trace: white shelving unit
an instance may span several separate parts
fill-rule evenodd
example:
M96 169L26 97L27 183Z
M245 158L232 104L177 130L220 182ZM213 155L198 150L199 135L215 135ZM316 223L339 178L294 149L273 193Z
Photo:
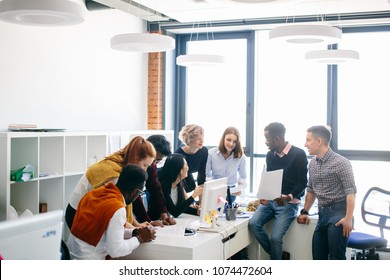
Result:
M154 134L164 134L174 147L173 131L145 130L143 131L77 132L0 132L0 221L10 219L10 208L11 204L19 214L28 209L34 214L39 214L39 203L47 203L47 212L67 207L69 196L89 165L118 150L128 144L131 139L138 135L146 138ZM30 163L35 169L33 179L25 182L15 182L10 180L10 171L18 169Z

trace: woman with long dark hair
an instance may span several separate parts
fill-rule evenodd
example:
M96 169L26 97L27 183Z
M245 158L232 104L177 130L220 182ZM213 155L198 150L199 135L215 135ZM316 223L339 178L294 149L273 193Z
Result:
M175 153L168 156L163 167L161 171L160 178L161 183L164 196L165 196L167 208L169 213L176 218L182 213L186 213L194 215L198 215L198 210L193 204L195 198L202 194L204 188L196 186L191 195L192 196L188 196L185 190L185 179L188 175L188 165L183 155Z

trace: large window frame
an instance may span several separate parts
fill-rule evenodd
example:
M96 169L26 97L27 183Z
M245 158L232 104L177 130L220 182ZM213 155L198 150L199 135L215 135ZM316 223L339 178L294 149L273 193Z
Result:
M245 135L246 143L244 143L245 153L248 157L248 182L250 186L252 185L253 171L252 165L253 157L253 130L254 124L253 120L254 110L253 106L250 105L254 103L254 51L254 39L255 33L252 31L248 31L244 32L235 32L217 33L212 35L212 40L222 40L247 39L247 68L246 91L246 100L247 104L246 115L246 131ZM182 67L176 66L175 74L174 111L174 124L175 138L178 139L178 134L182 127L187 124L185 119L186 113L186 102L187 94L186 87L187 78L186 80L187 72L186 67ZM187 53L187 43L195 37L193 34L176 35L176 56L182 55ZM196 40L210 40L210 33L201 33L196 35ZM180 145L176 142L175 150Z
M355 150L339 149L338 140L338 119L339 115L338 96L338 81L339 77L338 72L338 65L328 66L328 124L332 127L333 135L333 139L331 143L331 146L333 150L351 160L376 161L390 161L390 151L381 151L359 150ZM366 27L357 27L343 28L343 33L351 33L362 34L372 32L390 32L390 26L368 26ZM376 133L373 131L368 131L365 133ZM338 48L338 46L331 46L334 48Z
M258 171L253 169L253 162L254 158L264 158L266 154L254 153L254 145L259 144L254 142L254 123L255 85L255 38L255 31L247 31L243 32L213 33L213 40L235 38L248 38L248 53L247 102L247 122L245 152L248 157L250 178L249 183L252 193L256 187L253 181L253 174ZM390 161L390 151L343 150L338 148L338 90L337 86L338 82L338 65L329 65L327 69L327 124L332 127L333 137L331 144L331 148L336 152L351 160L368 161ZM186 68L177 66L173 68L175 72L174 93L174 122L175 138L177 139L178 133L182 127L186 124L185 116L186 96ZM348 33L352 32L356 33L373 32L390 32L390 26L381 26L377 27L359 27L343 28L343 33ZM191 38L191 34L181 34L176 36L177 47L175 55L178 56L182 54L186 54L186 44ZM209 40L210 33L197 34L197 40ZM332 48L337 48L337 44L329 47Z

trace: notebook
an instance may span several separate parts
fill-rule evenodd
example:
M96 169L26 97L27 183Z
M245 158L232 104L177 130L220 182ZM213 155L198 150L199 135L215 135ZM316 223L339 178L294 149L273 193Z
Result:
M262 174L261 179L258 190L257 196L259 199L263 199L272 200L278 197L280 197L282 187L283 169L277 169L279 170L269 171L263 171Z

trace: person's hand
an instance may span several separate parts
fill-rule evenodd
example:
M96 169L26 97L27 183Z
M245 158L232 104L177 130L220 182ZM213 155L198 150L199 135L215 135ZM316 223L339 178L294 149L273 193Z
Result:
M343 229L343 236L348 237L349 237L350 233L353 229L352 223L352 219L349 219L345 217L341 219L334 225L337 227L340 225L342 225Z
M309 216L306 214L302 214L297 217L297 222L300 224L304 224L308 225L309 223Z
M175 219L172 217L168 217L163 220L162 221L164 225L175 225L176 223Z
M284 206L292 199L288 196L284 196L286 197L279 197L274 199L274 202L276 202L278 206Z
M175 225L176 223L177 222L173 218L168 215L168 213L161 213L160 217L163 224L166 225Z
M231 194L234 196L240 196L241 195L241 191L239 191Z
M189 206L196 209L200 209L200 205L196 204L192 204Z
M138 223L140 224L138 226L142 228L145 227L151 226L152 225L148 222L146 221L142 223Z
M126 222L125 227L125 228L132 229L136 227L134 226L128 222Z
M203 185L199 186L196 186L193 192L192 196L195 198L201 195L202 195L203 191Z
M264 199L259 199L259 204L266 205L268 204L268 200Z
M149 223L153 226L165 227L164 226L164 225L163 221L157 220L153 221L152 221Z
M140 243L148 242L155 239L156 237L156 230L152 227L144 227L139 229L137 234L136 236Z

